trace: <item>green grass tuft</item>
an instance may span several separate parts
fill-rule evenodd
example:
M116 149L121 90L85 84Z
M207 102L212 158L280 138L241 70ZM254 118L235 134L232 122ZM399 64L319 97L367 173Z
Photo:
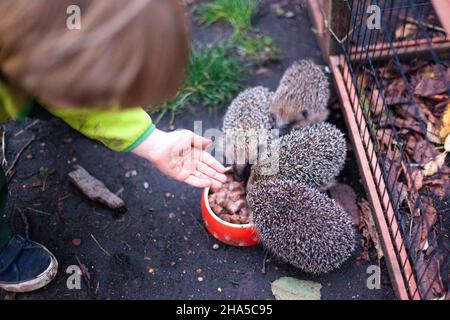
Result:
M279 60L280 56L280 50L273 38L269 35L252 33L253 34L242 34L234 38L233 41L237 48L238 53L247 60L256 65L263 65L270 62Z
M157 123L164 115L170 115L172 123L177 114L185 111L188 105L200 104L210 108L221 106L233 99L234 95L242 89L244 69L241 60L230 52L230 47L226 45L213 44L210 47L197 45L191 51L188 66L186 78L183 85L175 98L161 105L157 111L161 113L156 120Z
M220 21L229 23L233 27L235 35L252 28L251 21L257 10L260 0L214 0L200 5L197 9L200 18L200 22L208 26Z

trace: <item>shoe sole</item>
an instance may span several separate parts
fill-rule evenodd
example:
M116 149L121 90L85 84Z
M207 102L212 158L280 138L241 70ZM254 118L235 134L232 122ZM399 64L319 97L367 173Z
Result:
M11 292L16 292L21 293L34 291L39 289L45 286L53 280L57 273L58 267L58 263L54 255L45 247L41 245L44 250L50 255L51 260L49 265L46 270L34 279L27 281L15 284L0 284L0 288L6 291Z

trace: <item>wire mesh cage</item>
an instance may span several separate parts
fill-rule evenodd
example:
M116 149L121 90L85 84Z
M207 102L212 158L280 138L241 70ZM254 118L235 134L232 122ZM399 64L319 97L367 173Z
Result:
M329 10L324 23L324 32L334 39L334 49L329 45L326 49L335 56L329 57L339 94L344 106L348 127L354 143L361 170L365 175L365 185L374 208L377 227L383 241L384 254L397 295L404 299L432 299L449 298L450 270L450 155L448 157L450 104L450 45L444 25L448 24L444 12L450 9L450 2L446 0L342 0L330 1L321 0L318 5L321 11Z

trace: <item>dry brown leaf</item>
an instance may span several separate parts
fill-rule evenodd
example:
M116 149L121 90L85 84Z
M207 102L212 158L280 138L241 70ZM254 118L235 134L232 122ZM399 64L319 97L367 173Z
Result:
M429 162L425 164L423 169L422 172L423 176L431 176L437 173L442 167L445 163L447 152L444 152L439 155Z
M361 213L356 203L356 195L352 187L346 184L342 183L338 183L329 189L331 197L347 211L351 217L352 221L355 226L360 226L360 219Z
M421 280L419 284L422 292L427 293L426 299L431 299L435 298L442 297L445 291L440 273L440 258L436 255L432 255L431 257L427 257L423 252L419 254L415 264L417 268L418 272L417 272Z
M414 91L414 94L418 96L424 97L428 97L444 93L448 90L447 86L445 82L439 79L430 79L424 78L419 82Z
M377 134L377 139L383 143L389 150L391 146L391 145L394 141L392 135L392 129L384 128L386 129L381 129L377 131L376 136Z
M377 254L378 258L381 259L384 255L382 249L381 243L379 239L378 235L373 219L372 215L372 211L369 203L364 199L362 199L359 204L361 210L362 218L364 222L364 225L367 230L368 235L367 236L367 240L369 241L371 240L374 244ZM363 234L364 236L364 231Z
M440 73L442 70L441 68L436 65L427 65L426 67L422 68L421 69L419 72L419 76L423 77L421 78L432 79L437 79L440 77Z
M435 94L437 95L433 95L426 98L435 102L440 102L447 101L449 99L448 95L442 94Z
M406 38L411 35L415 34L417 31L417 25L409 23L404 24L406 25L402 25L398 27L395 31L395 39Z
M437 144L441 144L442 142L439 132L439 131L438 127L433 124L432 122L428 122L427 125L427 136L429 140L433 143Z
M450 135L450 102L448 102L444 113L442 119L442 126L440 130L440 135L443 139Z
M446 138L444 144L444 149L446 152L450 152L450 133Z
M407 153L413 158L416 163L423 164L427 163L440 154L435 147L427 141L420 136L416 136L410 135L407 142L406 149Z

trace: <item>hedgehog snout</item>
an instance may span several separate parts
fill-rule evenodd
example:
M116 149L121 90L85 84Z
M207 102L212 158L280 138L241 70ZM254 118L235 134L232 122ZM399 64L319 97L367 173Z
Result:
M251 165L247 164L234 164L233 167L233 171L235 180L240 182L244 182L247 181L248 177L250 176L251 170Z
M288 124L284 124L278 127L279 129L279 135L282 136L289 134L293 128L292 123L286 123Z

